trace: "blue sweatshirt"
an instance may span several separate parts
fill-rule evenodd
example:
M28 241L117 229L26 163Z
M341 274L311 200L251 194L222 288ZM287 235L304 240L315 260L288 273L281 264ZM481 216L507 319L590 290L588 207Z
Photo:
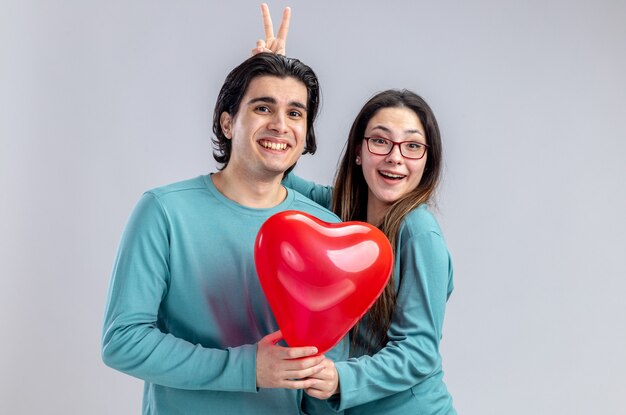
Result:
M361 330L358 334L357 344L369 344L369 352L361 348L350 351L351 358L346 361L336 363L340 384L340 394L329 399L334 408L341 410L345 409L345 414L363 415L414 414L426 415L443 414L456 414L452 404L452 399L443 381L442 360L439 351L446 303L453 290L453 271L450 256L438 223L424 204L408 213L400 227L395 255L394 274L397 303L388 333L388 343L381 348L371 343L371 339ZM333 187L317 185L289 173L283 183L326 207L330 207Z
M256 342L278 328L257 277L253 254L255 238L260 227L268 217L280 211L292 209L305 211L327 222L339 222L335 215L295 192L289 190L285 200L277 206L267 209L247 208L224 197L215 187L208 175L148 191L143 195L131 216L123 234L112 274L105 314L102 342L102 358L107 365L145 381L143 404L143 414L253 414L269 415L330 412L329 404L309 397L301 391L282 389L256 389ZM334 360L348 357L345 342L326 354Z

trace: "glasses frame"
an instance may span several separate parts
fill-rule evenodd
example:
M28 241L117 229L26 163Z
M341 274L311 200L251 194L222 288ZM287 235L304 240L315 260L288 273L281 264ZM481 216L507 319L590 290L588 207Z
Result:
M396 144L399 148L401 156L407 159L414 160L418 160L423 158L426 154L429 148L429 145L415 141L416 140L409 140L400 142L396 142L386 138L378 136L365 136L364 138L366 141L366 146L368 150L371 154L378 155L387 155L391 153ZM412 157L404 155L402 151L401 145L405 143L416 143L421 145L425 147L424 153L419 157ZM370 149L370 139L380 139L388 141L392 143L390 150L386 153L376 153Z

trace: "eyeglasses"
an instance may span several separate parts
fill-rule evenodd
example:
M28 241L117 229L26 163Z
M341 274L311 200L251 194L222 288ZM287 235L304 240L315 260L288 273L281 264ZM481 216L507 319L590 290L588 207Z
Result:
M367 143L367 147L370 153L377 155L386 155L390 154L396 145L400 148L400 152L402 156L408 159L420 159L424 157L429 146L415 141L410 141L396 142L380 137L364 137Z

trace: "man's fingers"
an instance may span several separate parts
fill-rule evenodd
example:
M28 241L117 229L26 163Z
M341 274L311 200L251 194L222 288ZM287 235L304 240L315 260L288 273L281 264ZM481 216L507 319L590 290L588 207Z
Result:
M256 355L257 359L256 376L257 386L263 388L282 388L297 389L310 388L320 380L315 378L317 374L325 369L327 360L323 354L318 354L318 350L315 346L289 348L275 344L284 338L279 330L263 337L258 343Z
M279 29L277 36L277 39L279 39L285 42L288 34L289 27L290 21L291 11L290 7L286 7L283 12L282 20Z
M274 332L267 335L260 340L259 343L269 344L273 344L274 345L278 342L283 339L282 334L280 330L278 330Z
M314 376L320 374L324 370L325 366L321 363L310 367L293 369L287 372L290 379L297 379L314 378L320 380L318 377Z
M314 356L318 351L316 347L291 347L289 348L283 348L284 353L283 358L291 360L295 360L305 358L311 357L317 360L321 357L323 361L324 356L322 355L318 356ZM305 364L308 362L304 361L301 363Z
M283 383L281 387L288 389L311 389L319 382L315 379L295 379L293 380L287 380Z
M274 38L274 31L270 13L268 5L266 3L262 3L261 8L263 19L264 30L266 39L270 39ZM282 29L282 25L281 23L281 27Z

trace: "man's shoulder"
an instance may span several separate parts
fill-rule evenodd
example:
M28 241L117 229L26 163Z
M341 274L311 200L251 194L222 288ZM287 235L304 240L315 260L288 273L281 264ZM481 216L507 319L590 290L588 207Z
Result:
M162 198L171 195L176 195L185 192L202 190L206 190L207 188L205 180L205 176L199 176L194 178L176 182L165 185L148 190L146 193L154 196L158 198Z
M294 209L303 211L312 215L324 221L333 223L340 222L339 217L329 210L313 201L310 199L295 191L293 191L294 197Z

